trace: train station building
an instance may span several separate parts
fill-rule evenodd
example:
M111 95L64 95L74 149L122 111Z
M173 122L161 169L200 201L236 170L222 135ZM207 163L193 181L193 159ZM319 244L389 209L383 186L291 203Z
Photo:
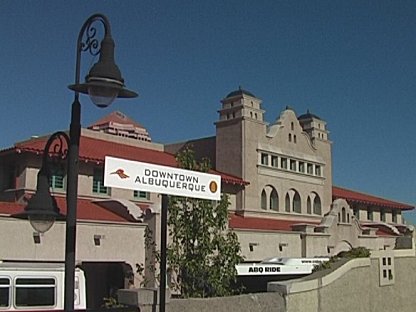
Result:
M310 111L299 115L289 106L271 124L265 121L261 100L249 91L238 89L221 99L213 136L168 144L154 143L145 127L120 112L115 112L82 130L79 153L78 202L78 221L76 251L77 262L102 286L100 291L104 297L112 286L119 288L127 287L129 283L139 286L140 278L136 273L136 265L141 265L148 261L145 239L146 228L152 230L156 244L159 239L161 200L160 194L105 187L103 181L104 158L108 156L177 168L175 154L190 145L198 158L208 157L213 167L211 172L221 176L222 191L228 194L231 202L229 209L229 228L236 232L239 238L242 254L247 261L259 261L265 258L278 256L297 257L330 256L354 247L363 246L373 250L400 248L404 238L413 236L413 227L405 224L402 211L413 210L414 206L390 200L379 195L373 195L333 185L331 142L329 127L324 119ZM35 233L26 220L10 217L24 210L28 200L36 190L37 175L41 167L43 150L49 135L26 140L0 149L0 261L23 261L58 262L64 260L65 222L59 221L46 233ZM66 214L66 174L64 166L58 164L52 169L51 190L62 213Z

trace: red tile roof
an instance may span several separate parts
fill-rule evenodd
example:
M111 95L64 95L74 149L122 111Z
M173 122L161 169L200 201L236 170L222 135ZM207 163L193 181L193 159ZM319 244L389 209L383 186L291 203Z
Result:
M178 166L175 156L169 153L155 150L123 144L83 136L80 138L79 157L81 161L89 162L91 161L100 164L104 162L105 156L111 156L136 161L138 161L167 166L174 167ZM25 152L40 154L42 154L48 137L40 138L26 141L16 144L14 148L18 153ZM246 185L250 183L237 177L227 174L212 170L211 173L221 175L223 182L231 184ZM5 151L11 151L9 149Z
M105 208L86 199L78 199L77 214L77 220L93 220L97 221L120 222L137 222L134 218L125 211L120 210L116 213ZM0 214L10 215L18 213L24 212L25 205L12 202L0 202ZM62 214L66 215L66 199L62 197L55 197L59 208Z
M10 215L23 212L25 206L14 202L0 202L0 214Z
M106 156L112 156L137 161L145 161L150 163L176 167L177 165L174 155L164 152L123 144L82 136L80 139L79 156L80 160L87 162L92 161L98 163L103 163ZM16 144L15 148L17 152L24 152L22 151L42 154L48 137L42 137L42 138L26 141Z
M233 229L242 229L261 230L284 231L292 231L292 226L296 224L303 224L308 223L314 225L318 225L319 223L301 221L293 220L283 220L263 218L251 217L245 217L235 214L229 214L229 227Z
M332 195L333 199L342 198L346 199L348 202L367 205L390 208L394 209L409 210L416 208L410 205L397 202L366 194L354 191L339 187L333 186L332 191Z

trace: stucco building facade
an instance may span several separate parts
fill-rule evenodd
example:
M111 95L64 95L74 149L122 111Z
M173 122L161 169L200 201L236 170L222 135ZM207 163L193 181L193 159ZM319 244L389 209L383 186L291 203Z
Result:
M401 212L415 208L413 206L334 186L332 182L332 159L330 135L326 121L310 112L297 116L295 110L287 106L271 125L265 121L261 100L250 92L239 89L230 93L221 100L213 136L171 144L154 143L146 129L120 112L114 113L86 129L82 129L80 147L77 254L78 263L90 269L91 273L119 270L123 276L114 281L116 287L127 287L129 283L139 286L142 277L136 273L136 265L146 264L151 258L144 242L146 228L150 228L157 244L159 239L161 197L157 194L105 187L103 183L104 156L109 156L162 165L176 167L175 154L190 143L198 158L209 157L213 166L213 173L221 175L222 191L230 196L229 226L239 237L242 253L247 261L257 261L274 256L305 257L334 255L340 251L363 245L374 250L395 248L397 238L411 235L413 228L404 224ZM36 176L41 166L43 150L48 136L16 143L0 150L0 259L7 261L62 261L64 249L64 224L59 222L46 234L34 233L27 221L11 218L13 214L21 212L36 189ZM59 164L52 170L51 189L61 211L65 213L66 174L64 165ZM102 289L103 297L110 290Z

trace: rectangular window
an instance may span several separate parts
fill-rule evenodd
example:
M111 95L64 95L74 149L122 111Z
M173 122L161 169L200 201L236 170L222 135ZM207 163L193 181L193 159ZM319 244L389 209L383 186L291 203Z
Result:
M104 186L103 177L103 170L97 169L94 170L93 179L93 185L92 189L93 193L98 194L109 194L109 190L108 188Z
M307 173L312 175L313 173L313 165L309 163L307 165Z
M380 219L382 222L386 222L386 217L385 212L382 208L380 211Z
M287 158L281 158L281 168L283 169L287 169Z
M393 223L397 223L397 213L394 209L392 212L392 221Z
M272 156L271 159L271 163L273 167L278 167L278 157L276 156Z
M51 278L17 278L15 284L15 301L16 307L25 307L29 306L44 307L52 307L56 305L55 299L56 297L56 288L57 288L55 279Z
M359 220L359 209L357 208L356 207L353 211L354 215L357 220Z
M367 208L367 220L373 221L373 212L371 208Z
M52 190L63 190L64 188L64 179L65 175L64 173L64 169L59 167L53 167L51 171L50 188L51 186Z
M315 165L315 175L317 176L321 176L321 166L319 165Z
M304 173L305 171L305 163L303 162L299 162L299 172Z
M290 160L290 170L292 171L296 171L296 160Z
M139 199L144 199L149 200L150 198L150 193L148 192L134 190L134 198Z
M268 162L269 155L265 153L261 153L261 163L262 165L266 165L266 167L269 163Z
M10 287L11 287L9 278L6 278L0 277L0 309L2 308L9 307L10 305Z

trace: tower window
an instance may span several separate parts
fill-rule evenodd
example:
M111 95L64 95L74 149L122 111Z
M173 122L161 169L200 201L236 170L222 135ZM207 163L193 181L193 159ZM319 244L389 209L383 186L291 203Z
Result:
M275 189L273 189L270 195L270 209L273 210L277 211L278 209L278 204L279 198L278 200L278 195Z
M285 201L285 210L286 212L290 212L290 199L289 194L286 194Z
M278 167L278 157L276 156L272 156L271 159L271 165L274 167Z
M320 198L318 194L316 194L313 202L313 213L317 215L321 215L322 212L321 207L321 202Z
M269 157L269 155L265 153L261 153L261 163L262 165L266 165L266 167L269 163L268 159Z
M293 211L297 213L301 213L301 201L299 193L295 191L293 198Z
M296 171L296 161L294 160L290 160L290 170L295 171Z
M287 158L281 158L281 168L286 169L287 169Z
M315 175L317 176L321 176L321 166L317 165L315 167Z
M267 196L265 190L263 190L261 194L261 209L266 210L267 208Z

